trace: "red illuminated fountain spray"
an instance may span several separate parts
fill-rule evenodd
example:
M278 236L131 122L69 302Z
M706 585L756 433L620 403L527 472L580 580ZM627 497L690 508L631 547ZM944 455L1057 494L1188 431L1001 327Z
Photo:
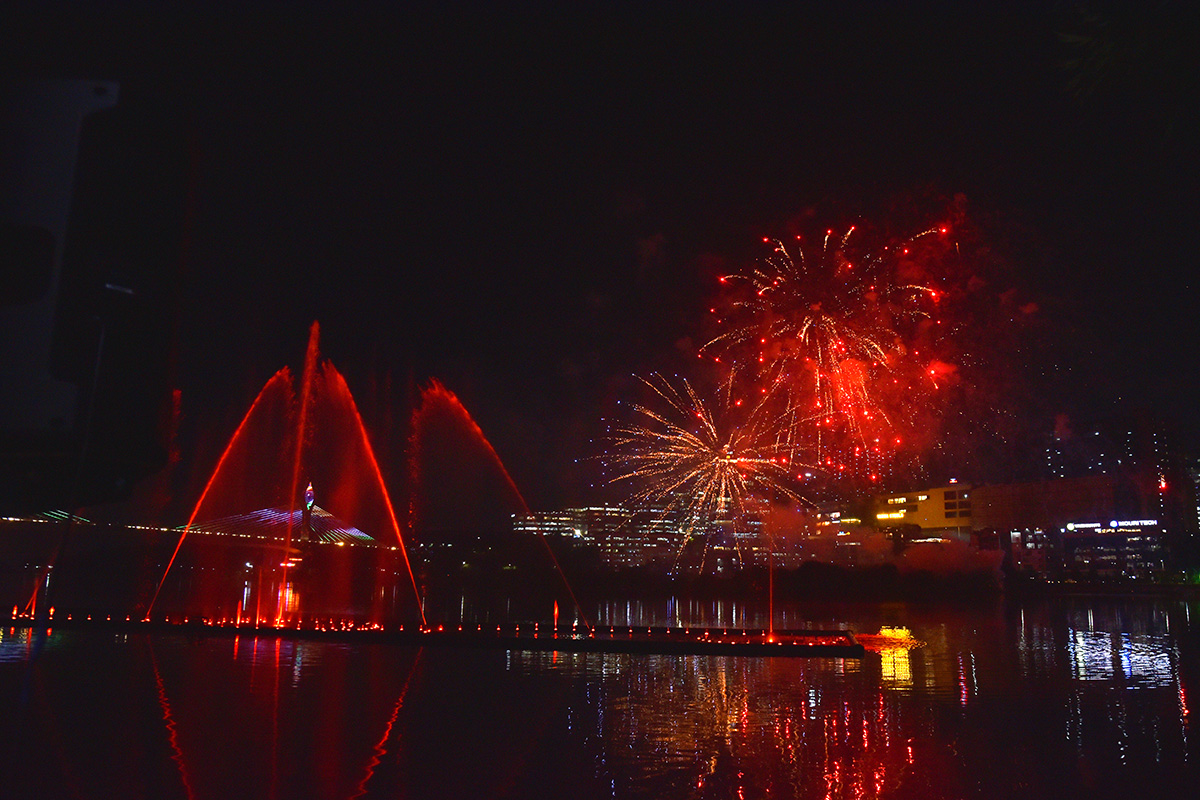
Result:
M416 466L432 454L423 453L421 434L428 427L433 427L437 419L468 435L467 446L475 448L482 454L484 459L502 479L520 514L528 515L530 509L498 454L480 427L456 395L437 380L433 380L421 390L419 406L414 411L412 424L411 459L414 471L414 484L421 485L421 480ZM559 562L543 534L540 539L581 620L588 629L592 628ZM557 628L557 602L554 614Z
M264 400L275 392L290 385L290 371L285 367L273 375L262 388L238 426L227 444L192 511L157 586L146 611L145 618L148 621L167 577L173 567L188 533L192 528L201 509L204 505L219 476L223 475L225 466L237 446L243 442L249 422L256 417L256 413Z
M422 390L413 418L407 457L412 468L407 527L398 518L367 428L344 378L318 351L319 326L312 323L303 372L296 383L287 367L274 374L259 391L217 460L140 618L149 623L156 605L167 606L166 623L194 626L265 625L307 636L340 636L346 632L389 641L552 651L771 655L860 657L863 649L847 631L777 631L772 623L762 633L657 628L598 631L586 617L548 541L540 538L586 630L559 634L559 603L555 600L551 630L517 623L469 630L429 626L405 541L421 503L434 503L436 483L421 487L417 465L434 466L438 457L451 459L441 466L455 475L483 468L478 477L503 476L505 501L462 503L463 492L454 495L455 510L491 513L501 509L529 513L522 496L489 441L453 392L434 380ZM382 606L398 595L393 577L407 574L420 615L420 626L384 631ZM367 625L352 619L364 607L355 590L369 589L372 618ZM372 530L392 529L396 546L365 533L357 525ZM474 484L472 499L485 497L485 481ZM321 487L323 508L316 507L313 486ZM441 433L456 437L450 447L433 432ZM178 579L163 592L173 568ZM163 695L164 714L170 727L170 709ZM123 624L106 615L104 624Z
M393 532L419 608L421 602L400 524L364 423L345 380L329 362L319 362L319 324L312 323L298 395L293 392L290 371L285 368L276 373L261 390L230 439L185 525L144 616L149 620L169 573L203 509L207 509L207 518L216 517L215 507L234 507L241 511L262 506L263 496L278 493L271 474L282 458L289 466L282 508L287 510L280 589L276 599L275 626L283 626L290 599L289 571L292 567L296 541L307 538L308 530L296 532L297 510L309 500L302 497L302 486L310 472L324 470L330 477L330 500L343 514L352 515L367 507L378 508L375 520ZM256 495L251 497L237 497L249 488ZM309 520L307 510L300 519ZM421 610L422 627L426 623Z
M522 513L528 513L528 507L521 493L495 450L477 423L454 393L437 380L432 380L421 391L419 404L413 413L413 467L422 459L420 435L425 428L432 426L434 417L446 418L457 429L468 434L472 446L479 448L488 462L503 479L507 490L515 501Z
M304 447L308 432L308 420L313 394L313 383L316 376L318 356L319 324L315 321L311 325L302 376L298 420L296 431L292 473L288 495L289 511L287 522L285 546L285 557L282 563L284 588L288 585L287 576L291 560L286 554L291 553L294 523L303 462ZM283 625L287 594L286 591L280 591L278 598L275 623L277 627ZM401 538L397 529L397 539Z

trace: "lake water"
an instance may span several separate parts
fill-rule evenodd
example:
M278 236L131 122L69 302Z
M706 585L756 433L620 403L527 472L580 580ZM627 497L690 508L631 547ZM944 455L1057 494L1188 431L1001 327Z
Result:
M777 627L839 627L873 633L882 625L906 625L924 646L868 652L862 660L532 653L307 641L254 636L194 638L87 630L0 629L0 798L603 798L949 798L1194 796L1200 777L1195 704L1200 708L1200 602L1161 598L1124 599L1098 596L956 604L811 604L776 608ZM765 623L765 609L741 602L614 603L592 611L600 624L702 624L759 627Z

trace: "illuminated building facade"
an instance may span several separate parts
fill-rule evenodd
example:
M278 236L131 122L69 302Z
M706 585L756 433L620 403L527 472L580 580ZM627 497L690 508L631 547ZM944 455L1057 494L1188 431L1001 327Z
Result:
M1063 478L1027 483L967 486L959 483L874 498L868 518L892 540L897 551L909 544L936 539L953 539L974 544L981 549L1002 549L1015 572L1058 579L1100 580L1156 577L1167 567L1170 541L1166 524L1154 514L1164 506L1157 482L1147 485L1124 474L1099 473L1072 478ZM839 535L840 512L833 512L820 522Z
M825 504L818 507L814 514L815 520L811 534L816 536L835 535L847 530L861 526L863 522L862 517L846 506L838 504Z
M513 516L513 533L566 538L596 549L605 565L613 569L644 568L668 571L687 563L692 549L704 550L705 569L720 573L749 567L798 566L803 552L791 530L769 530L766 521L772 510L769 501L750 498L740 516L724 515L715 519L692 522L681 518L677 508L666 504L653 504L635 509L609 505L534 512Z
M975 529L996 532L999 546L1007 552L1012 566L1017 572L1063 579L1149 578L1163 571L1169 550L1166 528L1158 518L1142 513L1145 508L1153 509L1158 501L1157 491L1151 489L1152 496L1146 499L1137 484L1120 475L1097 474L1029 483L977 486L972 494Z
M1068 480L1101 475L1117 480L1116 509L1100 514L1097 518L1156 519L1172 548L1184 553L1196 551L1200 521L1197 505L1197 485L1165 424L1152 413L1139 411L1113 415L1077 424L1062 415L1056 421L1054 433L1046 449L1045 464L1048 478Z
M521 515L513 514L513 532L533 535L553 536L565 538L583 538L582 526L574 509L555 511L539 511Z
M678 541L677 527L673 519L663 510L654 508L632 511L619 507L602 506L578 509L584 522L583 536L585 541L598 549L603 562L615 569L650 566L665 562L674 552L673 543Z
M652 508L635 511L619 506L604 505L551 511L541 511L513 516L513 529L516 533L562 537L595 547L599 552L604 563L613 568L643 567L659 563L670 556L679 539L678 524L665 510Z
M1164 540L1158 520L1071 521L1059 531L1061 537L1062 573L1066 578L1087 579L1151 578L1162 573L1166 559Z
M950 538L968 541L973 523L972 486L952 482L946 485L912 492L884 495L873 499L871 518L877 527L888 529L910 528L914 526L920 530L920 538Z
M997 536L997 545L1008 553L1013 568L1019 572L1036 575L1047 575L1054 563L1053 547L1055 539L1040 527L1027 527L1008 531L1006 540Z
M884 533L879 529L885 526L873 526L873 514L869 513L874 506L873 502L864 506L860 504L822 504L811 514L811 524L804 529L807 534L801 541L803 549L796 559L796 567L805 559L851 567L879 565L886 559L889 549L883 541Z

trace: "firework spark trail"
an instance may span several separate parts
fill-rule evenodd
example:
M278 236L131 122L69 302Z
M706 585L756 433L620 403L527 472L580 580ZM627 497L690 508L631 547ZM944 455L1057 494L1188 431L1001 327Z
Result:
M721 388L726 405L719 417L685 379L681 389L657 373L641 380L665 406L661 411L642 404L633 405L635 420L617 426L610 436L611 449L607 456L619 472L610 482L630 481L641 485L630 498L633 505L658 504L665 508L664 515L674 513L681 521L683 534L675 560L699 528L719 520L730 519L736 528L746 514L747 500L752 496L768 499L781 494L798 501L804 501L789 485L796 465L789 462L790 439L778 430L778 418L767 412L769 406L763 397L745 406L745 414L733 413L743 407L730 383Z
M816 258L808 258L802 247L795 247L795 257L779 239L765 239L774 251L748 272L721 277L721 281L742 293L733 301L730 328L702 346L700 355L727 356L733 370L760 384L763 396L777 398L788 423L781 426L790 440L789 456L813 459L825 466L844 469L851 453L873 470L882 459L879 445L892 439L906 403L885 402L876 388L885 378L898 387L903 375L908 393L924 388L907 377L916 364L916 355L905 335L918 321L931 317L930 306L938 301L938 291L930 286L897 280L897 259L908 254L916 240L946 231L935 227L874 255L858 255L849 248L854 227L838 238L828 229Z

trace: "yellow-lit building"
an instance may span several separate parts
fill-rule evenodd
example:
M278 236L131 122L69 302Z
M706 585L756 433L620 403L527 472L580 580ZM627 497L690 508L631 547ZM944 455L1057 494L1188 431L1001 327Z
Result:
M902 526L916 526L929 538L951 538L969 540L972 526L971 486L952 482L944 486L908 492L885 495L875 498L872 508L872 517L876 526L882 528L898 528Z

